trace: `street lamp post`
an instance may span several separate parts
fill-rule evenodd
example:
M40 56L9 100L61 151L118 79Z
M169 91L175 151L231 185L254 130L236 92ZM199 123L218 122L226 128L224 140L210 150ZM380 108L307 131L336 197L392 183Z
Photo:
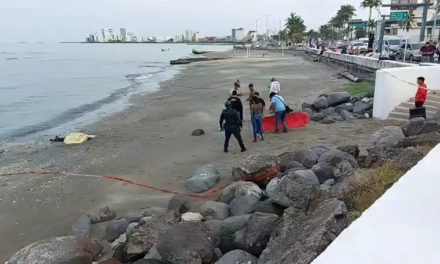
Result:
M266 22L266 31L265 40L267 43L268 35L268 18L272 16L271 14L266 14L268 15L263 15L264 18L265 16Z

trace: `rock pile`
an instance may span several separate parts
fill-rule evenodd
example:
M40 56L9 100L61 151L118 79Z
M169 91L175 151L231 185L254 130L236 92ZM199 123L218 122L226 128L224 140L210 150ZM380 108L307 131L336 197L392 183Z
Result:
M221 191L217 201L206 201L200 205L191 206L186 197L174 196L169 202L167 208L157 207L147 208L141 215L119 217L107 207L80 218L74 224L72 230L76 236L58 237L34 243L24 248L11 257L8 264L31 263L100 264L142 263L165 264L224 264L229 263L264 264L279 264L283 263L302 264L311 263L339 234L348 224L344 192L358 167L373 166L389 158L405 166L412 166L423 157L423 152L418 151L417 145L440 143L440 120L413 119L401 127L385 127L372 135L368 155L361 155L358 146L341 146L333 149L323 146L301 147L277 156L258 155L249 157L238 168L233 169L233 176L244 175L251 180L261 173L277 168L276 174L269 177L270 182L235 181ZM321 105L337 106L348 98L342 95L332 95L320 100ZM105 232L98 240L89 238L94 225L106 225ZM202 167L194 176L207 172L219 177L218 172L211 167Z
M321 96L311 103L303 103L302 107L303 111L308 113L311 120L317 122L328 124L338 121L346 121L355 118L368 118L372 116L372 112L374 99L374 93L371 91L354 96L350 96L349 92L338 92L321 95Z

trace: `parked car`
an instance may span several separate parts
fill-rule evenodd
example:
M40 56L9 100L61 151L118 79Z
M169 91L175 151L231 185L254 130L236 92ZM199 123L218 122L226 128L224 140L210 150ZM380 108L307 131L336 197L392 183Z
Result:
M420 53L420 48L426 44L424 42L420 42L410 43L411 42L407 43L407 47L405 60L412 61L421 61L421 57L422 57ZM400 47L399 52L399 59L401 60L405 59L403 58L405 55L405 44L404 44Z
M348 50L349 54L356 55L363 54L367 53L368 47L368 43L366 44L363 42L355 42L351 44Z
M403 37L395 36L384 36L384 44L390 48L390 50L394 51L398 51L400 49L401 45L405 43L405 39Z

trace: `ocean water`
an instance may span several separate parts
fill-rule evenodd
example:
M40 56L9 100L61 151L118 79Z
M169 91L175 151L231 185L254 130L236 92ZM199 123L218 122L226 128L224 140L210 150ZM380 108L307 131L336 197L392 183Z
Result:
M0 142L14 142L26 140L32 140L79 129L84 126L117 111L123 110L129 103L130 95L151 92L158 89L158 83L171 78L181 70L184 66L170 66L168 61L191 55L192 49L212 51L224 51L232 49L232 46L218 45L153 44L43 44L18 44L0 44Z

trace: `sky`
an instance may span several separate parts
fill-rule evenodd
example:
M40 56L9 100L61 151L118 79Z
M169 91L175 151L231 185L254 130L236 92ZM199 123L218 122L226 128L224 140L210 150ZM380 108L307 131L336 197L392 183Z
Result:
M368 10L360 8L360 0L216 0L0 0L0 42L31 41L81 41L90 33L99 32L102 27L111 28L119 32L119 28L123 27L139 36L173 36L177 34L183 34L186 29L190 29L201 32L205 36L223 36L230 35L232 28L242 27L248 30L254 30L256 26L256 21L258 17L258 31L265 31L266 20L262 15L268 15L268 27L272 29L278 29L280 20L284 23L287 16L292 12L299 14L304 20L308 29L317 29L335 15L340 6L344 4L353 4L357 9L357 16L364 19L368 18Z

